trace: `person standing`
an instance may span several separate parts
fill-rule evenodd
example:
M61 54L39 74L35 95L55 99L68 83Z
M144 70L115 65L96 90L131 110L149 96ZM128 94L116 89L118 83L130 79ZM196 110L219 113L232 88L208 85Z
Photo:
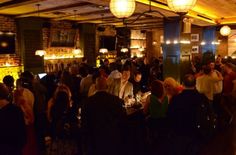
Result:
M119 98L124 100L126 101L130 98L128 97L133 97L133 85L132 83L128 81L130 77L130 68L128 66L124 66L123 69L121 78L115 79L110 83L108 90L108 92L114 95L119 97Z
M25 144L26 140L26 130L25 126L24 117L22 110L18 107L16 105L12 104L8 101L9 91L4 83L0 83L0 133L0 154L3 155L22 155L22 150Z
M97 77L95 86L97 91L93 96L88 98L85 101L81 111L81 118L82 122L81 126L86 144L86 151L88 155L111 155L109 154L118 155L123 155L122 149L124 149L124 142L123 138L125 137L123 133L125 121L125 112L122 106L124 101L117 96L115 96L106 92L107 87L107 83L105 77Z
M197 148L198 141L197 118L197 112L199 105L207 100L205 96L199 93L195 88L195 79L193 75L189 74L185 75L185 76L183 80L184 90L179 94L173 97L170 104L169 105L167 113L167 118L170 124L170 130L172 134L172 143L170 147L172 147L171 152L170 154L177 155L193 155L197 154L199 150Z

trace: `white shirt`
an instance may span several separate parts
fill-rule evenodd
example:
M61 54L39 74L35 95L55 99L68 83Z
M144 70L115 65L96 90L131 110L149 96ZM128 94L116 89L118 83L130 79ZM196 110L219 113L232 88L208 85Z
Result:
M121 80L120 89L119 94L119 98L123 99L124 95L125 87L128 81L125 81Z
M200 93L204 94L209 100L213 100L213 96L215 89L215 83L219 81L219 78L213 77L210 75L205 75L205 74L201 76L196 79L196 88L199 92Z

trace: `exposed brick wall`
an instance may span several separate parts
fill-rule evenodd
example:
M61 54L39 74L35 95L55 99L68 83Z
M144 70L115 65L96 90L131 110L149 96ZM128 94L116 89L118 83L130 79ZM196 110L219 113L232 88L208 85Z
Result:
M5 31L16 32L16 27L15 20L14 18L10 16L6 16L0 15L0 31Z
M15 20L12 16L8 16L0 15L0 31L7 32L12 32L17 34L16 31L16 24ZM21 63L20 58L17 56L8 55L6 59L6 55L0 55L0 66L6 63L9 63L9 59L11 63L9 64L14 65L12 64L16 65L20 65ZM19 53L17 41L16 39L15 46L16 50L15 48L16 53L18 53L17 55L19 55ZM17 36L16 37L17 39Z
M62 31L64 30L73 29L72 26L72 22L66 21L50 21L50 27L48 28L43 28L42 32L43 34L43 47L47 52L48 53L57 53L59 51L63 52L64 51L66 55L66 52L73 52L71 51L75 48L73 47L50 47L50 42L51 40L50 35L52 35L51 32L54 29L58 29ZM75 47L80 47L79 38L79 29L76 29L75 43Z

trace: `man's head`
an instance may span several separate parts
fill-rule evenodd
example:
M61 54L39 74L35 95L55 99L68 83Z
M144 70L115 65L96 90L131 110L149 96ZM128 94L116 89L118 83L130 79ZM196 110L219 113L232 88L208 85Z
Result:
M128 81L130 77L130 68L127 66L123 68L122 75L122 80L124 81Z
M215 69L215 63L214 62L210 62L209 65L210 69L213 70Z
M194 88L196 84L196 80L194 76L191 74L186 74L184 77L183 82L183 86L184 84L185 88Z
M203 69L204 74L208 75L209 74L211 73L211 68L208 64L207 66L204 66Z
M3 79L3 83L8 87L9 91L13 91L14 87L14 78L10 75L6 75Z
M97 79L96 77L96 81L95 84L96 90L101 91L103 91L107 89L107 83L106 78L102 77L98 77Z
M223 68L226 73L228 74L233 71L233 69L234 65L231 63L225 63Z
M134 74L134 79L136 82L140 82L142 77L142 75L140 71L136 71Z
M163 82L159 80L156 80L152 82L151 85L151 94L155 95L157 98L162 98L164 94L164 91Z

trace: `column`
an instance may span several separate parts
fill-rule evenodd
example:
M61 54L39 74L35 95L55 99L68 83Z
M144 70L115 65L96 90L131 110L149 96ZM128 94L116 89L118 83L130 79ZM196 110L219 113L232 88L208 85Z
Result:
M190 33L186 34L182 33L182 18L179 17L172 20L165 20L164 23L164 43L162 44L163 50L163 56L164 78L168 77L172 77L181 83L182 79L185 74L190 72L191 64L191 54L190 37Z
M202 45L202 64L205 65L210 61L214 61L215 58L214 58L216 51L216 44L212 43L217 41L216 38L216 27L212 27L214 26L210 27L207 27L203 29L203 39L202 39L205 43L205 45Z
M80 46L82 50L84 53L84 57L86 57L88 61L89 64L93 66L96 66L96 53L95 49L96 41L96 25L94 24L82 24L80 28Z

